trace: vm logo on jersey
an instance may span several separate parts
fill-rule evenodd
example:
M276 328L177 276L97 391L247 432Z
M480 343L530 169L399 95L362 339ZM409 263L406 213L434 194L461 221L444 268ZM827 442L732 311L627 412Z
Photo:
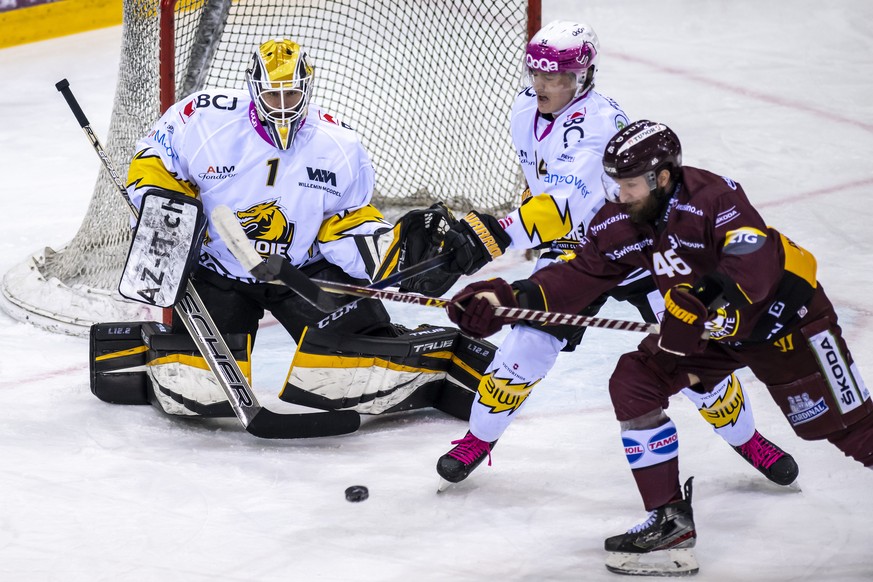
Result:
M308 176L311 181L325 183L329 183L334 187L337 185L335 172L316 168L307 167Z
M244 210L237 211L236 215L255 249L260 255L267 257L272 254L278 254L286 256L294 235L294 226L287 218L276 200L272 200L254 205Z

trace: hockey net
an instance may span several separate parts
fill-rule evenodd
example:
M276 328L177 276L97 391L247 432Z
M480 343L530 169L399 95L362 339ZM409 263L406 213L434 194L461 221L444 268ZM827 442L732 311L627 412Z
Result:
M204 88L245 88L244 71L254 50L267 38L288 37L300 43L317 69L313 102L356 129L371 157L377 174L375 201L389 216L393 207L424 206L441 199L460 214L471 208L500 212L518 204L522 181L508 131L509 108L520 86L525 41L539 26L539 0L330 0L293 2L280 0L124 0L121 56L114 104L106 151L123 177L136 142L171 103ZM86 216L75 237L58 252L46 247L9 271L2 281L2 306L15 317L54 331L83 335L94 322L161 319L145 305L125 301L115 291L130 240L129 211L102 168Z

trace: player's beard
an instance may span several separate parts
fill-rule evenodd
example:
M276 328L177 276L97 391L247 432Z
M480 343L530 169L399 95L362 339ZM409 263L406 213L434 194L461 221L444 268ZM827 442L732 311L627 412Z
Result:
M651 194L644 199L631 204L625 204L625 210L633 222L640 224L651 223L657 220L661 205L658 196Z

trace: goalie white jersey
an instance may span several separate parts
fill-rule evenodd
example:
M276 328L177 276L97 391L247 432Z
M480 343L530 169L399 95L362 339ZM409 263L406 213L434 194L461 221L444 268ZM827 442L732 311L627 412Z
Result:
M604 187L618 187L603 172L601 160L607 141L629 121L615 102L593 91L571 102L565 110L553 120L546 119L537 110L536 93L530 86L517 95L511 114L511 131L513 141L530 193L519 207L502 220L501 224L512 239L511 248L533 248L545 243L552 243L552 248L567 249L575 247L584 234L588 222L605 201Z
M264 257L274 253L287 257L294 265L301 266L323 257L357 278L370 278L352 235L367 235L392 227L370 203L375 179L372 165L355 132L316 106L312 106L291 147L283 151L275 148L259 122L248 92L234 90L208 90L190 96L168 109L145 138L139 141L128 175L128 191L137 207L145 190L156 187L178 191L201 198L207 218L218 204L232 208L256 250ZM208 228L199 263L225 276L248 282L255 282L248 272L236 261L214 228Z

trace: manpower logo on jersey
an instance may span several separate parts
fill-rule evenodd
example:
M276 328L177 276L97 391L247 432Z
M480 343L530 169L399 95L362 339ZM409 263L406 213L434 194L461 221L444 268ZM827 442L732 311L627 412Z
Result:
M253 243L254 248L260 255L267 257L271 254L279 254L287 257L287 251L293 239L294 231L294 226L287 218L276 200L265 201L235 213L248 237Z

